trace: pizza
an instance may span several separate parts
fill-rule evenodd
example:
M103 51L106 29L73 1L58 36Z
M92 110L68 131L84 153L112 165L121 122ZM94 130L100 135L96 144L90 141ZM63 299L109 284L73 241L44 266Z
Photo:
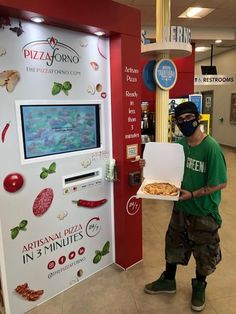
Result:
M178 193L178 189L176 186L169 183L160 183L154 182L156 183L151 183L144 186L143 191L148 194L155 195L165 195L176 196Z

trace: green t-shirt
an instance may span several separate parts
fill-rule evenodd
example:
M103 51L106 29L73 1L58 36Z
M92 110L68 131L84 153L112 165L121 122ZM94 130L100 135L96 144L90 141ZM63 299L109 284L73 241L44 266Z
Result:
M194 147L190 147L187 143L187 139L184 137L178 142L183 145L185 156L185 167L182 188L189 191L194 191L207 186L214 186L228 182L227 181L226 164L224 156L219 145L212 137L207 135L200 144ZM196 216L203 216L212 215L220 225L222 221L219 212L218 207L221 200L221 191L217 191L208 195L188 200L176 202L176 208L188 214Z

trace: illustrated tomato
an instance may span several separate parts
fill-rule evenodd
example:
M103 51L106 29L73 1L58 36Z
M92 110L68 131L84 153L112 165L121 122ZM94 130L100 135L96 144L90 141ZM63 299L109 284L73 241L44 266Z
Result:
M68 256L71 261L75 256L77 254L73 251L72 250L69 254L69 256Z
M54 262L53 260L49 262L47 268L50 270L52 270L55 266L56 265L55 260Z
M66 257L65 256L61 256L58 261L60 265L64 264L66 260Z
M3 185L5 190L8 192L12 193L18 191L22 186L24 182L23 176L21 174L17 173L12 173L8 175L7 175L4 180Z
M85 250L85 247L80 247L78 251L79 256L80 255L84 254Z

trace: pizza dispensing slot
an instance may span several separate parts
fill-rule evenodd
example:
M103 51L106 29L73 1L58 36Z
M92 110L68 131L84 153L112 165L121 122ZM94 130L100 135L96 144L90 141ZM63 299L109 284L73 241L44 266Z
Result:
M68 187L76 185L87 182L93 181L102 177L102 170L100 169L94 169L91 171L89 171L77 173L71 175L63 176L63 188Z

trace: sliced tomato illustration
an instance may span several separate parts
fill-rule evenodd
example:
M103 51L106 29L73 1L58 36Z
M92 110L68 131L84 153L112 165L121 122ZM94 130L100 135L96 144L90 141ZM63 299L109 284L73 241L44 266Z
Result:
M12 173L8 175L7 175L4 180L3 184L4 188L7 192L13 193L17 191L23 186L24 180L22 175L18 173Z

